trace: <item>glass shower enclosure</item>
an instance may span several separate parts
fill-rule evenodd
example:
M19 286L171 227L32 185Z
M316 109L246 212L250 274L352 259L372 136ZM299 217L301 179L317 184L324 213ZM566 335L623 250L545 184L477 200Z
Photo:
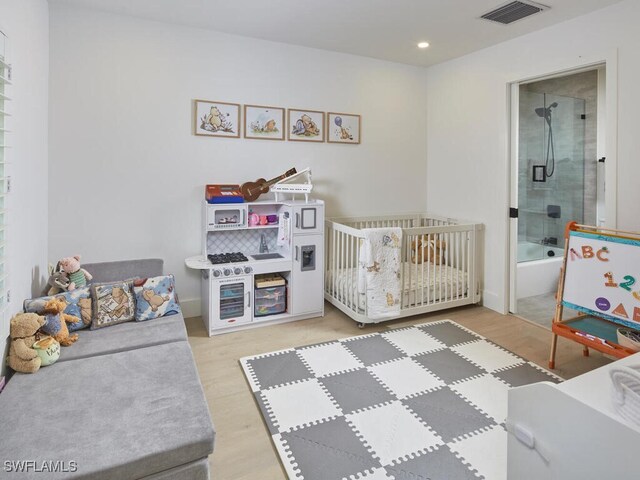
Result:
M566 96L531 92L521 89L519 97L518 198L518 263L544 259L562 254L564 225L569 221L583 222L584 213L585 135L585 100Z

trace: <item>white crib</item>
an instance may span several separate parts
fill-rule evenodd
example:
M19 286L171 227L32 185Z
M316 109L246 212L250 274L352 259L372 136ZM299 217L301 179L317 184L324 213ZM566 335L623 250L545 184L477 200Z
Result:
M481 243L482 224L468 222L426 214L407 214L369 217L330 218L325 221L325 299L355 320L361 326L391 319L378 320L369 318L366 295L358 290L358 261L364 235L362 229L398 227L403 229L401 278L402 294L400 314L395 319L480 302L481 255L479 251ZM420 262L418 256L412 254L412 246L419 240L424 246L444 241L447 247L443 250L434 250L437 260Z

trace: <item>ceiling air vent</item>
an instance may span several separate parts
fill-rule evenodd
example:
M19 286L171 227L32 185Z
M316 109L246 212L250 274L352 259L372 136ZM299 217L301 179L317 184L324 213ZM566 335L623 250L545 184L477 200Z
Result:
M518 1L512 1L497 8L481 16L481 18L507 25L532 15L543 11L550 8L546 6L532 2Z

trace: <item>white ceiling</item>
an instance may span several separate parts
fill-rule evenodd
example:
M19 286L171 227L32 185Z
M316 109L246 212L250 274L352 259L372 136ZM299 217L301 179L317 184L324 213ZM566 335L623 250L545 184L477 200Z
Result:
M478 19L480 15L507 2L503 0L222 0L48 0L53 4L62 3L148 19L197 27L246 36L315 48L348 53L421 66L433 65L581 15L615 3L621 0L540 0L551 9L506 26ZM415 45L420 41L428 41L432 46L420 51Z

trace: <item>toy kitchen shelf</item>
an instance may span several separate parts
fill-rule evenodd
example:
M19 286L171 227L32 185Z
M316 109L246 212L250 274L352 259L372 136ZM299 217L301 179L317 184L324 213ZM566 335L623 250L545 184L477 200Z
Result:
M310 318L324 315L324 203L319 200L258 201L249 203L210 204L203 200L202 254L185 259L186 267L202 271L202 314L205 325L210 336L249 328ZM256 280L266 274L277 274L285 280L285 313L266 315L256 305Z

